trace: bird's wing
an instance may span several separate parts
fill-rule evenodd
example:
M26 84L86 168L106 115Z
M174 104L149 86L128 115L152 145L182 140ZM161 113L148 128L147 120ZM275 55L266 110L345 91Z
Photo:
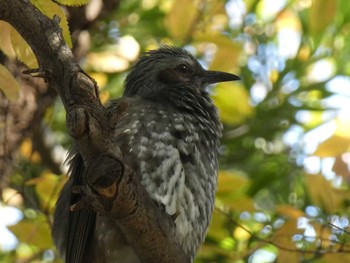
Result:
M96 217L96 213L92 210L84 208L76 211L70 211L70 206L80 200L81 196L82 195L73 193L73 187L84 185L84 178L83 178L85 170L83 161L81 156L74 148L70 153L68 158L70 167L69 172L70 176L69 180L65 185L61 192L56 205L52 230L52 235L56 245L61 254L65 259L65 263L81 263L85 262L84 257L86 254L86 249L91 238L91 236L94 232Z
M94 231L96 219L96 212L90 209L84 208L69 213L68 225L66 255L66 263L80 263L84 262L84 256L87 252L85 250L92 235ZM70 162L71 175L73 178L73 186L79 186L84 185L84 180L83 176L84 172L84 166L82 158L79 153L75 153L73 157ZM81 196L78 194L71 193L70 205L74 204L80 200Z

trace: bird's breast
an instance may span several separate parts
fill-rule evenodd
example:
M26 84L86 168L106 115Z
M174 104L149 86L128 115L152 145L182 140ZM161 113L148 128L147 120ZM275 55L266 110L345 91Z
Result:
M208 131L203 131L203 125L199 125L198 120L189 114L178 112L167 106L160 108L152 104L144 104L142 108L136 107L132 110L128 110L127 114L121 118L116 130L116 141L120 143L122 150L128 163L136 172L147 191L154 200L164 206L166 211L170 215L178 214L175 221L180 241L186 252L193 254L205 236L211 217L217 183L217 159L216 150L218 137L210 140L203 135Z

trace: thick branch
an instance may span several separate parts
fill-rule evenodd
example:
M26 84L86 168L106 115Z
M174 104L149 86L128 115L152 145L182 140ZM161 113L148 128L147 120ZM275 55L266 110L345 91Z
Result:
M96 211L111 217L119 225L128 241L134 248L143 262L185 262L189 261L175 238L175 227L171 218L163 212L150 198L140 183L135 177L132 170L124 163L121 152L112 139L113 129L118 119L118 112L108 112L100 103L96 83L83 72L78 65L71 51L64 41L58 23L57 19L50 19L42 14L27 0L0 0L0 19L7 21L18 31L31 47L37 57L40 67L39 74L43 74L51 88L55 88L60 96L67 112L67 126L70 134L74 139L88 169L87 178L88 184L86 193L88 198L92 199Z

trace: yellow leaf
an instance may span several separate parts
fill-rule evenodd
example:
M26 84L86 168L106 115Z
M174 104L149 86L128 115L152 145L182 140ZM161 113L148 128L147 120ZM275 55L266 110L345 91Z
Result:
M63 186L64 183L66 179L65 177L55 175L50 173L44 172L42 175L36 178L27 181L26 184L29 185L34 185L40 200L41 207L47 211L52 212L54 208L59 192Z
M336 125L337 127L335 132L337 135L345 137L349 139L350 142L350 132L349 134L350 128L350 118L342 118L340 119L336 119Z
M337 1L323 0L316 0L318 1L313 1L313 3L309 10L309 22L311 33L317 36L323 34L325 29L333 22L334 22L334 18L336 14L337 8Z
M309 46L304 46L300 48L298 55L298 59L302 61L304 61L308 60L311 54L311 51Z
M99 95L100 95L100 99L102 103L103 104L107 103L109 101L110 97L110 93L107 91L101 91Z
M329 248L332 244L334 242L332 242L330 237L332 234L330 227L322 223L322 224L319 223L315 221L308 222L313 226L316 233L316 237L322 240L321 247L324 248Z
M12 46L11 39L11 32L12 26L9 24L3 21L0 21L0 48L6 56L12 59L16 57L14 50Z
M325 253L322 257L323 262L350 262L350 254L348 253Z
M198 12L197 8L195 5L194 1L182 0L176 0L178 1L173 1L173 5L165 20L165 24L167 29L168 29L171 36L179 41L181 41L185 39L190 30L193 25L196 16Z
M63 5L72 6L79 6L88 4L91 1L89 0L56 0L56 2Z
M27 139L25 139L22 143L20 147L20 152L25 158L29 159L33 151L32 148L32 144L31 140Z
M247 188L250 182L249 179L237 173L230 171L231 172L227 171L220 170L219 172L218 181L218 192L221 194L225 194L223 193L242 191L243 187Z
M20 241L37 247L41 250L51 248L53 244L52 245L49 223L43 218L37 218L32 220L23 220L18 223L14 225L9 227L9 228L16 236Z
M95 72L91 72L90 74L89 72L89 76L94 79L97 83L97 84L99 87L100 88L104 87L107 83L108 82L108 78L106 74L104 73Z
M288 218L295 219L299 218L300 217L305 215L305 213L303 211L292 206L290 205L285 204L281 205L278 205L276 209L277 212L282 215Z
M300 19L295 11L293 11L290 9L286 9L279 14L276 19L276 26L278 31L286 28L295 30L300 32L301 30L301 26Z
M6 188L2 190L2 199L4 204L11 206L20 207L20 205L23 205L23 197L19 192L19 191L12 188Z
M224 171L220 171L218 179L217 204L222 204L226 207L238 211L252 211L255 209L253 200L246 194L246 191L250 185L250 181L242 175L238 174L239 173Z
M239 61L241 51L242 49L241 45L234 42L228 37L217 32L207 32L206 33L198 32L194 35L194 41L198 43L212 43L216 45L216 50L215 56L210 66L210 70L227 71L225 72L237 71L238 59Z
M311 129L316 127L324 123L324 112L320 111L313 111L309 110L308 112L307 110L308 116L309 114L307 121L302 124L305 125L306 128Z
M339 156L335 158L335 161L332 167L332 171L333 171L338 175L342 177L348 184L350 181L350 174L349 170L348 163L344 161L342 157Z
M345 201L350 197L350 193L337 189L332 186L331 182L325 179L322 175L318 175L308 174L306 177L306 184L308 192L313 204L317 206L322 207L325 211L325 213L330 214L335 213L343 208Z
M339 156L349 150L350 138L350 132L349 134L350 126L350 119L342 118L340 119L336 119L335 124L336 122L336 129L333 135L329 138L320 144L314 154L315 155L321 157L334 157Z
M22 143L20 147L20 152L24 158L28 159L29 160L32 162L37 163L41 160L39 153L35 151L34 152L32 148L32 144L31 140L27 139L25 139Z
M22 37L13 27L11 30L11 42L15 52L17 58L25 64L30 68L38 68L38 63L36 58L32 50L25 40Z
M297 226L297 218L289 218L282 227L276 230L273 236L273 241L278 244L279 244L284 247L287 247L292 249L295 248L295 244L292 239L293 235L298 234L302 234L304 233L304 229L298 229Z
M129 66L129 61L126 59L117 55L114 51L104 51L102 52L93 52L89 53L86 59L86 63L85 68L94 70L95 71L100 72L111 73L120 72L126 70Z
M249 226L242 224L242 225L245 229L244 229L241 227L237 227L234 232L233 235L235 238L240 240L241 241L247 241L251 236L252 235L245 230L246 229L249 229Z
M0 64L0 90L4 92L5 96L10 100L14 100L18 98L19 90L19 85L12 75L5 66L4 66Z
M60 26L62 29L62 33L64 38L66 42L69 47L72 47L72 43L68 24L67 19L64 12L60 6L52 1L44 0L31 0L31 1L43 14L52 19L55 15L56 15L60 17Z
M283 262L294 263L298 263L302 262L302 258L303 258L301 253L288 251L288 250L279 249L277 257L277 261L275 262Z
M334 157L338 156L347 151L348 151L349 147L349 139L339 135L335 134L320 144L317 149L313 154L314 155L321 157Z
M248 118L253 115L254 111L253 107L249 104L249 97L248 93L240 84L234 83L225 82L217 85L212 96L215 103L219 109L220 116L222 121L227 124L236 125L244 122Z

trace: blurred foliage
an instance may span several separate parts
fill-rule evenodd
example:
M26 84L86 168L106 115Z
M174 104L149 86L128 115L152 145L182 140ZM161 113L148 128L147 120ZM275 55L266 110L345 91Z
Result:
M206 68L236 73L241 76L242 82L222 84L212 88L212 95L219 109L225 129L221 148L219 185L216 208L206 242L199 251L196 262L252 262L256 263L265 262L350 262L350 234L349 230L350 178L349 167L350 119L348 113L350 102L350 6L347 0L192 0L124 0L118 10L111 10L107 19L99 21L90 32L90 50L80 63L100 84L102 102L120 96L123 82L128 68L141 52L166 44L183 46L193 53ZM15 262L20 259L29 262L60 262L49 238L52 210L57 194L65 179L50 172L32 143L26 140L20 149L21 161L13 174L11 186L3 194L4 204L20 208L23 219L8 229L17 236L18 244L13 250L5 250L0 253L0 262ZM58 101L47 113L41 124L56 155L62 156L69 148L70 140L65 130L65 112ZM0 47L7 56L12 57L7 40L0 41ZM3 92L11 98L17 94L17 90L9 90L11 86L2 85ZM0 68L0 75L13 82L6 69ZM8 29L0 22L0 37ZM58 2L74 4L74 0Z

